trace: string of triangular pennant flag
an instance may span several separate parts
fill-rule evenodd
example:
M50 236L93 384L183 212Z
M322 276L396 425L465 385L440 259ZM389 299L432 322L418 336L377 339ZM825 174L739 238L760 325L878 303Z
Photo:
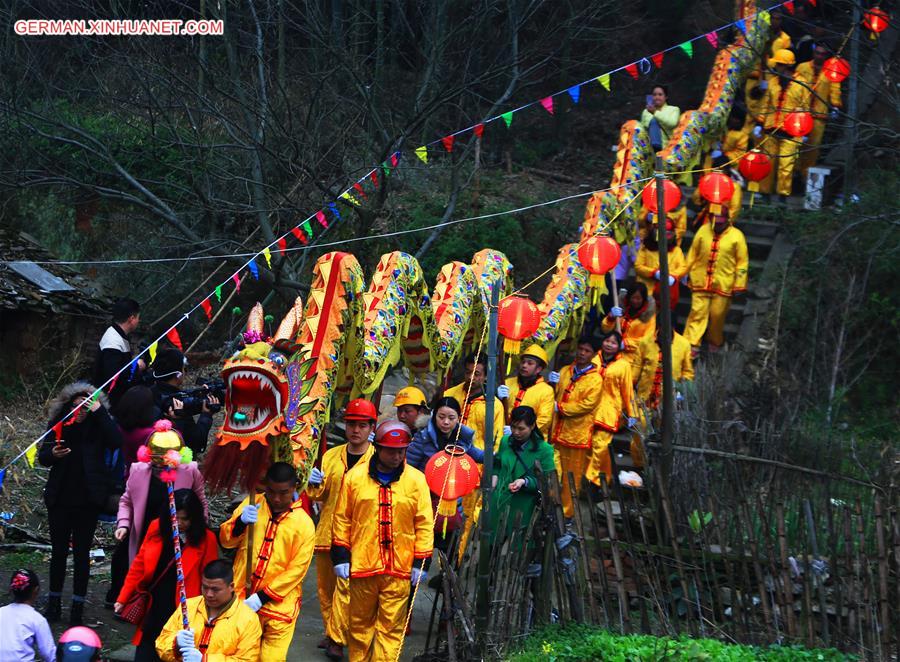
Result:
M544 97L537 99L495 116L486 118L471 126L449 133L442 137L414 148L414 154L427 165L430 154L452 153L457 138L470 131L477 139L481 139L486 125L502 120L508 130L511 126L515 114L539 104L549 115L554 115L557 97L568 96L573 106L577 105L582 97L582 88L596 82L607 92L611 92L613 76L622 72L627 73L632 79L637 80L651 72L653 68L662 69L666 53L681 52L689 58L693 58L695 41L704 41L715 50L719 49L721 31L734 27L746 35L749 21L761 20L768 23L771 11L783 6L789 13L793 13L793 0L787 0L760 11L753 15L741 18L662 50L588 79Z

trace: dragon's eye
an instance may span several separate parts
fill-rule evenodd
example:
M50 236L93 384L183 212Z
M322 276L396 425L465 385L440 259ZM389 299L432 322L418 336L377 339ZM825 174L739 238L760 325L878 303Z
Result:
M281 367L285 364L285 358L281 353L273 352L269 354L269 358L272 362Z

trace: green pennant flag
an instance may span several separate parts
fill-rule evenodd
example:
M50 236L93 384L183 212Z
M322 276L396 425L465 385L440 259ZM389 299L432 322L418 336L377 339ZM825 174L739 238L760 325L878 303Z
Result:
M686 53L688 57L692 58L693 52L693 47L691 41L686 41L678 46Z
M218 302L221 302L222 296L222 287L221 285L217 285L215 289L215 294L217 298Z
M381 164L382 168L385 176L389 176L391 172L391 168L387 161L386 161Z
M306 233L309 238L312 238L313 235L309 220L305 220L301 225L301 227Z
M511 124L513 116L513 111L508 111L510 112L505 113L501 116L505 122L507 128L509 128Z

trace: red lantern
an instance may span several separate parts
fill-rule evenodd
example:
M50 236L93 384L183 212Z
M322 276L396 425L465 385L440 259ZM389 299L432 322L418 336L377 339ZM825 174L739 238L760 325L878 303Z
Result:
M461 446L449 445L445 449L434 454L427 463L424 473L429 489L440 498L437 514L452 517L456 512L457 499L467 495L477 488L480 482L481 472L479 467L471 457L467 455Z
M873 33L873 37L887 29L890 23L890 15L879 7L875 7L866 12L862 22L864 27Z
M541 314L536 304L526 297L513 295L505 298L499 303L498 318L498 330L504 337L504 351L510 355L519 353L522 340L533 335L540 325Z
M671 180L665 178L663 188L663 194L665 211L668 212L676 208L680 202L681 198L681 189ZM642 200L644 207L653 213L658 213L657 200L657 183L655 179L654 181L642 191Z
M796 138L808 135L812 131L814 122L811 113L804 111L795 111L787 114L782 123L782 127L787 133Z
M608 236L592 236L580 245L578 249L578 259L582 266L590 273L589 286L593 288L602 286L604 282L603 276L618 264L621 256L621 249L614 239Z
M851 72L849 62L845 59L837 57L833 57L826 60L823 65L823 72L828 80L835 83L839 83L846 79Z
M700 195L710 203L710 210L714 215L718 215L722 213L722 204L726 204L730 201L734 191L734 184L730 177L720 172L712 172L703 176L699 181L698 187Z
M755 192L759 190L759 182L766 178L772 170L772 165L769 156L759 150L754 150L746 153L740 160L738 167L740 173L748 182L748 189L751 193L750 202L751 208L753 201Z

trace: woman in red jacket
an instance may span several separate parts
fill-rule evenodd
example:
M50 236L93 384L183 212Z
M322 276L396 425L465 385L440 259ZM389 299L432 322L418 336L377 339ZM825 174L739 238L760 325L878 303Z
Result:
M137 629L132 641L136 646L135 661L159 660L155 648L155 641L169 617L178 606L178 597L170 516L167 505L159 517L150 524L140 548L131 566L115 605L115 612L121 612L125 604L136 591L150 591L150 601L144 619ZM192 489L178 489L174 494L179 533L181 538L182 560L186 596L190 598L200 595L201 573L206 564L218 558L217 537L207 528L200 500Z

